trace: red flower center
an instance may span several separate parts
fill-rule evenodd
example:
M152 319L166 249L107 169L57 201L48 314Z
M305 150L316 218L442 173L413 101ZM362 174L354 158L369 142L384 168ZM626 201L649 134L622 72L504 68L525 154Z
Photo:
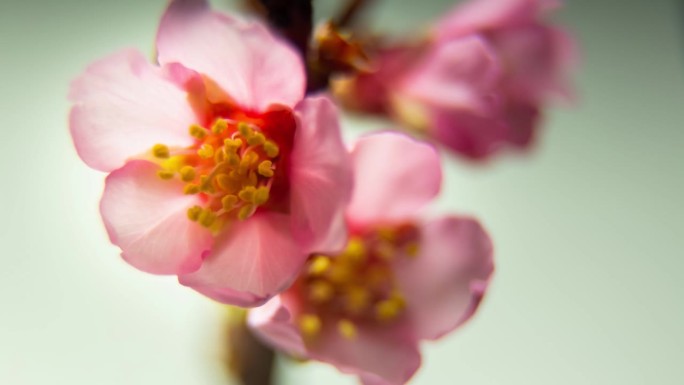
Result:
M379 228L356 234L351 237L345 250L340 255L314 255L308 260L304 272L292 287L302 307L302 312L298 320L300 329L305 337L314 337L320 330L324 322L331 320L337 323L338 332L347 338L353 338L356 334L356 323L390 323L402 316L405 306L405 302L392 270L392 264L397 258L416 257L418 249L416 226L409 224L400 226Z
M216 232L228 221L247 219L260 209L288 211L289 181L289 161L296 125L291 109L276 108L261 114L246 112L226 104L210 105L206 126L195 124L189 127L189 134L195 139L194 144L186 148L170 148L163 144L157 144L151 150L161 167L157 176L166 180L177 178L185 182L184 194L200 194L203 204L188 208L188 218Z

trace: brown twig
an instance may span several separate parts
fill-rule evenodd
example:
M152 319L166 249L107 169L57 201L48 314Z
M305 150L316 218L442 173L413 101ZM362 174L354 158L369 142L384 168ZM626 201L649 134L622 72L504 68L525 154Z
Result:
M245 321L246 313L243 309L231 309L230 317L228 321L227 338L227 361L228 367L232 375L238 379L242 385L272 385L274 380L273 375L273 371L275 360L275 351L262 343L251 331L247 326Z
M294 45L304 58L306 57L313 23L312 19L313 15L312 0L256 0L265 11L265 15L270 25L278 31L284 36Z

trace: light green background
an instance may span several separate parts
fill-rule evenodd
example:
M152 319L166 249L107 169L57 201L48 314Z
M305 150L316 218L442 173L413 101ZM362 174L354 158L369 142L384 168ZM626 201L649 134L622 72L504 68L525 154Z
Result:
M439 342L424 345L424 365L412 384L574 385L579 384L684 384L684 208L684 39L684 6L678 1L571 0L557 18L577 34L584 55L577 77L578 105L551 110L538 147L528 156L503 155L486 166L472 166L447 156L446 184L435 212L444 209L478 216L490 230L496 243L497 273L490 292L474 322ZM104 176L82 164L74 152L66 126L68 82L93 60L127 45L151 52L156 24L165 0L50 1L1 0L0 7L0 247L0 384L14 385L58 384L209 385L226 384L221 368L222 308L169 279L138 273L119 259L117 248L109 244L96 210ZM408 32L448 8L449 1L379 1L377 28ZM356 382L324 365L312 364L281 368L286 384L352 384ZM383 123L347 118L344 123L349 137ZM321 14L339 2L331 0L322 3Z

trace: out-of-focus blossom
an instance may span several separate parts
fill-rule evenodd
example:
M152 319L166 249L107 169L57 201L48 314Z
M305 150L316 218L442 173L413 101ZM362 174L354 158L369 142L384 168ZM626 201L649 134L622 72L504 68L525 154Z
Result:
M305 78L303 63L296 52L261 25L211 11L204 0L178 0L171 3L163 17L157 37L158 66L151 64L136 50L125 50L96 62L74 81L69 97L75 103L70 115L70 129L79 155L91 167L108 173L100 210L111 241L122 249L123 258L138 269L151 273L178 275L181 283L219 301L246 306L258 305L292 283L312 250L337 250L345 246L344 209L351 195L351 168L340 136L336 107L325 97L304 98Z
M437 194L441 180L439 158L432 147L414 141L401 134L379 134L360 139L352 150L355 184L352 200L347 210L347 220L351 235L345 250L337 254L315 253L309 260L304 270L293 286L261 307L250 310L248 323L265 341L293 355L331 363L344 372L358 375L364 384L387 385L405 384L420 366L419 341L438 338L451 331L471 317L483 297L493 270L492 246L486 231L473 219L451 216L430 220L421 219L417 215L421 208Z
M475 0L459 5L435 25L429 38L417 44L379 48L375 56L375 71L339 81L335 86L338 95L350 106L364 110L390 114L408 126L435 139L457 152L471 158L484 158L501 148L509 146L525 148L531 144L541 122L542 109L549 98L556 96L568 97L570 93L565 76L574 61L575 52L572 41L565 32L546 23L542 18L546 12L558 4L553 0Z

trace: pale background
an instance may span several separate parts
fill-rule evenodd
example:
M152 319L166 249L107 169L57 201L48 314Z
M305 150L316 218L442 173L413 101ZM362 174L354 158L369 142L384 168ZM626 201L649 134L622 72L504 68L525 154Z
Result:
M578 35L583 51L583 64L576 78L581 99L577 107L552 109L538 148L528 156L503 155L486 167L475 167L448 157L446 185L438 207L479 216L495 239L498 265L493 286L474 322L439 342L424 345L425 364L411 384L535 385L616 384L684 384L684 212L681 201L684 196L684 25L684 6L676 1L619 1L573 0L558 18ZM140 273L119 260L117 248L109 244L96 210L104 176L81 163L73 149L66 126L68 82L91 61L121 47L132 46L150 53L157 21L164 8L165 0L55 1L0 0L0 214L0 384L15 385L61 384L208 385L226 384L220 365L223 309L170 279ZM421 25L447 8L450 1L412 1L378 0L377 26L398 31ZM281 366L285 384L354 384L354 380L324 365ZM345 126L350 137L380 123L347 119ZM338 1L323 1L322 13Z

